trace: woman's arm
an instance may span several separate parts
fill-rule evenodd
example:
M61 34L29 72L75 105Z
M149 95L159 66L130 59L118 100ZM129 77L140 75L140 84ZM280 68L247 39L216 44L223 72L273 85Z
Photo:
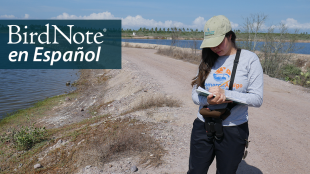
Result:
M207 102L207 97L199 95L198 94L196 91L197 87L197 84L193 86L192 93L192 98L193 102L197 105L203 105L201 106L209 105L208 100Z
M259 60L258 58L256 59L250 63L249 67L248 76L248 82L247 93L242 93L237 91L225 90L225 94L227 98L228 97L239 99L246 102L249 106L258 107L262 106L263 98L263 71Z

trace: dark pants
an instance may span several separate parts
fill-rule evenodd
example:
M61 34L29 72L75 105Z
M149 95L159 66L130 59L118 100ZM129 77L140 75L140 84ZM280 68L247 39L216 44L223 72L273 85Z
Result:
M248 139L249 131L247 122L237 126L223 126L223 131L224 135L221 140L217 140L212 137L207 136L205 127L203 122L197 118L194 122L191 137L190 149L189 168L188 174L206 174L215 156L216 158L217 174L235 174L242 159L244 153L245 147L245 139Z

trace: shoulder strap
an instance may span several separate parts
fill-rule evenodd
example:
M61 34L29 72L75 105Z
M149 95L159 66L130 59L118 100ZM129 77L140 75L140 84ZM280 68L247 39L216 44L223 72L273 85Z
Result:
M229 86L229 90L232 90L235 76L236 71L239 60L240 55L241 51L241 49L237 49L236 57L235 58L232 72Z
M229 86L229 90L232 90L233 89L233 85L236 72L237 66L238 64L241 51L241 49L237 49L236 57L235 58L232 72L231 77L230 83ZM230 111L234 106L238 105L235 103L228 103L226 109L227 107Z

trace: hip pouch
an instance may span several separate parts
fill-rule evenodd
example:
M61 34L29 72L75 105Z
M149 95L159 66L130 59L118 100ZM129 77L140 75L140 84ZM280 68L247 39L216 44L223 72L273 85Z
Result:
M208 106L204 106L199 112L205 119L210 117L212 118L224 120L230 115L230 110L227 106L227 108L219 109L210 110L210 109L206 107Z

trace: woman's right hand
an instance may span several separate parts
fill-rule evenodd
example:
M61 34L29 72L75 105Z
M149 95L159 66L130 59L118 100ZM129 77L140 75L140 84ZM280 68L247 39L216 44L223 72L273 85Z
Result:
M207 100L209 104L209 105L213 105L226 103L230 103L233 101L226 101L226 98L225 94L221 94L219 93L215 95L215 98L213 94L211 94L207 96Z

